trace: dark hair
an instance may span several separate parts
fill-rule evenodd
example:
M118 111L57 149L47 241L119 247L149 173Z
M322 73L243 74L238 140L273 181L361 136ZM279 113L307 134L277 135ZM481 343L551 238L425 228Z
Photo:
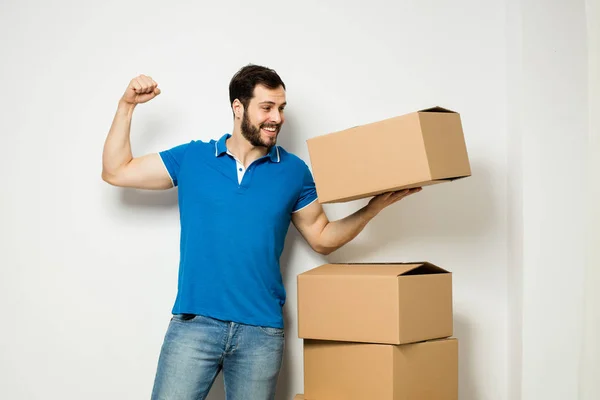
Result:
M250 101L253 97L254 89L257 85L262 85L270 89L276 89L281 86L285 89L285 84L276 72L272 69L262 66L250 64L241 68L232 78L229 85L230 106L236 98L247 108Z

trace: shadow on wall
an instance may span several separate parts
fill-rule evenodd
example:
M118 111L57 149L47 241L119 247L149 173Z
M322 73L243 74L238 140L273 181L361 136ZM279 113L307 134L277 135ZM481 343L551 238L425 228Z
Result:
M341 263L372 259L380 261L378 254L382 248L392 245L402 247L403 242L417 243L421 246L444 247L454 243L465 243L466 240L480 237L490 233L495 214L501 212L495 202L489 173L481 163L471 163L472 176L451 182L424 187L422 192L412 195L385 209L368 224L361 235L361 240L355 240L328 256L329 262Z
M481 238L494 233L495 229L493 221L497 220L496 214L501 213L500 205L494 203L494 189L492 185L493 180L490 172L482 163L472 162L472 176L461 180L425 187L423 191L397 203L385 210L366 226L362 240L350 242L345 246L327 257L327 262L338 263L362 261L431 261L428 252L437 253L440 248L447 249L455 244L464 250L465 244L481 242ZM481 398L476 379L477 372L474 368L476 356L472 351L473 337L473 321L469 321L467 317L454 313L454 335L459 341L459 380L460 400L477 400ZM395 246L401 249L407 245L424 251L417 259L381 260L381 249ZM412 250L407 253L415 254Z
M464 400L478 400L482 399L477 389L476 380L477 373L474 369L474 364L475 355L472 351L471 345L473 338L471 334L473 333L468 320L462 316L455 313L454 318L454 337L458 338L459 352L458 358L459 364L459 399Z
M177 208L178 204L177 192L177 188L173 189L152 191L125 188L120 191L120 200L122 205L128 208L155 208L170 209Z
M472 176L461 180L425 187L423 191L393 205L378 216L365 228L364 237L359 241L353 241L327 257L327 261L332 263L380 261L429 261L429 251L436 254L440 248L447 249L455 244L461 248L465 248L465 243L477 243L481 237L494 233L493 221L497 220L496 214L503 212L495 202L490 171L484 165L476 162L471 164ZM476 356L472 351L473 337L472 321L461 315L454 313L454 335L459 341L459 380L460 400L477 400L481 398L477 388L476 374L474 363ZM381 260L381 250L390 246L405 247L407 243L422 250L424 255L417 259ZM408 253L415 254L408 249Z

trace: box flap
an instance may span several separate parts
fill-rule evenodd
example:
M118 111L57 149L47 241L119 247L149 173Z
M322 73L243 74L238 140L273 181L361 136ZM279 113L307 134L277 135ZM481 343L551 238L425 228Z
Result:
M318 275L371 276L396 277L402 275L416 275L427 274L446 273L449 272L428 262L423 262L401 263L357 263L335 264L326 264L303 273L300 275Z
M429 108L420 110L417 112L433 112L452 113L456 113L458 112L449 109L438 106L437 106Z
M433 274L450 273L446 270L431 263L427 262L416 263L417 267L413 268L401 275L422 275Z

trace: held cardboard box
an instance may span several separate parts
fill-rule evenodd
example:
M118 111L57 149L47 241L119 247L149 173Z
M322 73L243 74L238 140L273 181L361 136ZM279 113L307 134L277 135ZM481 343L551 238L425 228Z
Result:
M321 400L363 400L367 399L388 400L458 400L458 341L454 338L403 345L384 345L304 340L304 391L307 398Z
M348 201L371 196L389 191L430 185L466 177L471 175L470 165L459 113L439 107L435 107L312 138L307 141L310 161L320 203L331 203Z
M298 275L298 334L300 338L355 342L390 344L401 344L453 336L452 273L427 262L414 263L370 264L326 264Z

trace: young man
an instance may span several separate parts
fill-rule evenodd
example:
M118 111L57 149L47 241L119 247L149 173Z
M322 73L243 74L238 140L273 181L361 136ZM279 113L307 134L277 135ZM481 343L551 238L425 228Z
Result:
M372 198L364 208L341 220L329 221L318 201L313 179L308 167L302 160L275 144L285 118L286 94L285 85L274 70L250 64L237 72L231 80L229 90L234 120L233 132L210 142L192 141L158 153L133 158L130 143L130 125L135 107L161 94L157 84L150 76L140 75L132 80L121 99L104 147L102 178L114 186L148 189L168 189L178 185L181 233L178 291L159 359L152 399L202 400L206 397L219 371L223 371L227 400L273 400L283 354L284 338L282 310L286 297L279 262L288 229L291 221L313 249L322 254L329 254L354 238L383 209L421 188L383 194Z

